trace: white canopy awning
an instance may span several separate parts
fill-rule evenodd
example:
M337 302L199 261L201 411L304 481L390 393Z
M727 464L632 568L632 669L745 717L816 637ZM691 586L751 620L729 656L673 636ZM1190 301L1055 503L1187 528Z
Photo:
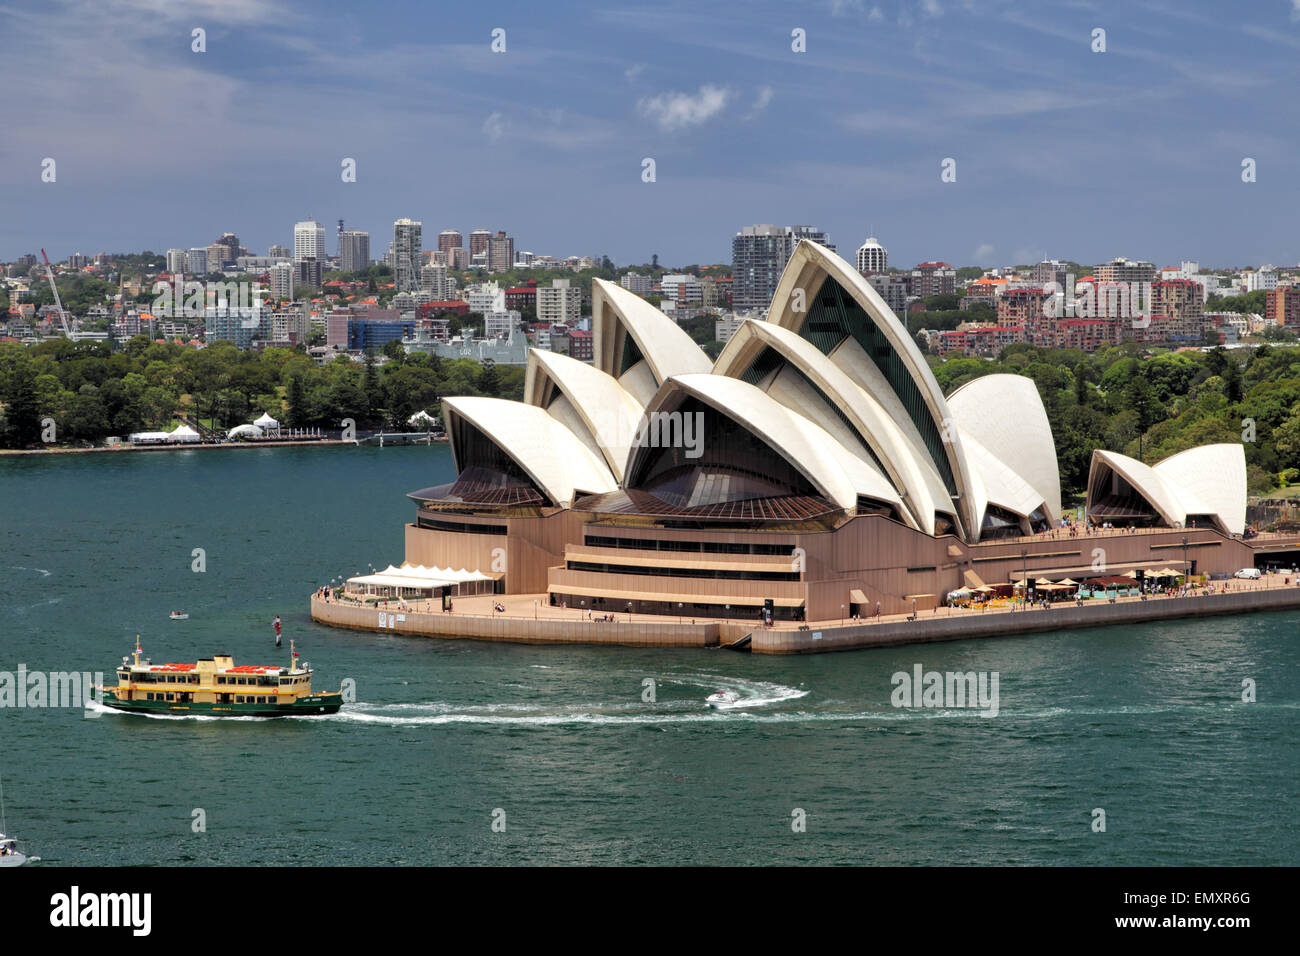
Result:
M200 440L200 436L198 432L183 423L171 433L169 437L171 441L196 441Z
M263 433L262 429L255 425L249 424L245 424L230 429L227 437L231 438L247 436L248 437L261 437Z
M423 589L444 587L467 582L492 580L491 576L478 571L445 569L434 567L404 565L399 567L390 565L385 569L374 574L357 576L348 579L348 585L399 587Z
M255 420L253 424L262 428L275 428L279 427L279 422L268 414L264 412L262 416Z

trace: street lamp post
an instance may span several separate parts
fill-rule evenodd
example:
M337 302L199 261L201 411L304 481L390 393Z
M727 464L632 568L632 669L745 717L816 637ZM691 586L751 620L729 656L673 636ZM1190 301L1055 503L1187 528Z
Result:
M1190 570L1187 557L1188 538L1184 534L1181 539L1181 543L1184 555L1184 578L1185 584L1188 583L1189 571Z
M1027 605L1028 588L1027 569L1027 549L1022 547L1022 605Z
M844 622L845 606L842 602L841 607L841 626L843 626Z

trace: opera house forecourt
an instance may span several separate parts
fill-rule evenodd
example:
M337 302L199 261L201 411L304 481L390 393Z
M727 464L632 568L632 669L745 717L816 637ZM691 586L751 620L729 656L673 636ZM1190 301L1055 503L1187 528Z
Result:
M1246 469L1241 445L1204 445L1151 465L1109 451L1093 453L1084 524L1065 528L1052 427L1033 381L1004 373L977 378L946 397L905 326L853 267L815 242L800 241L786 267L765 320L744 321L714 363L672 319L638 296L602 279L593 282L593 363L542 350L529 352L523 402L477 397L445 398L443 411L457 476L449 483L416 491L401 568L351 581L340 599L312 598L313 616L324 624L503 640L717 645L752 636L752 649L780 652L959 637L1245 608L1205 598L1118 603L1069 600L1041 613L987 614L946 608L950 592L999 594L1026 578L1036 600L1086 580L1163 574L1177 581L1254 566L1263 542L1245 538ZM1300 599L1293 586L1248 606ZM1272 541L1279 554L1298 544Z

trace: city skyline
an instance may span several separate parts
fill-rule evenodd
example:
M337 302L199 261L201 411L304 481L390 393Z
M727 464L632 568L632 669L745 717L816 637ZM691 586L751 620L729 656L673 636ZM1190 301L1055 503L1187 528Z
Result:
M731 235L748 223L815 223L844 249L880 235L897 263L933 260L987 266L1057 257L1099 262L1124 253L1167 263L1195 257L1209 266L1300 262L1300 241L1276 213L1300 200L1300 164L1285 147L1298 110L1290 91L1300 42L1300 6L1277 0L1246 22L1227 21L1209 4L1072 5L1043 16L998 2L723 4L704 13L677 2L638 12L582 4L477 12L396 8L397 15L364 19L340 4L326 11L274 0L200 2L180 11L141 0L71 1L0 13L11 44L4 71L12 101L33 104L0 150L1 260L45 247L59 260L72 253L183 247L233 229L254 252L287 242L304 209L381 237L403 216L443 229L506 228L517 249L610 257L616 262L726 262ZM299 103L268 121L257 103ZM941 182L943 160L955 159L956 182ZM191 51L194 28L204 28L204 53ZM56 160L55 182L41 181L46 158ZM1242 182L1245 159L1255 160L1256 182ZM343 182L341 166L356 161L356 182ZM642 182L645 158L655 159L654 182ZM1096 29L1105 30L1106 52L1093 52ZM497 28L505 30L503 53L491 50Z

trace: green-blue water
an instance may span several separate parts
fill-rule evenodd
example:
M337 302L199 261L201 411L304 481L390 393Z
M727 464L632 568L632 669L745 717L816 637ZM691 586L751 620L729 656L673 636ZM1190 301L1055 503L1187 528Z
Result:
M139 634L154 661L185 661L227 650L247 664L288 659L274 648L271 621L278 612L326 688L355 679L359 702L331 718L229 721L109 715L87 720L78 709L0 710L0 763L9 828L50 864L462 864L485 863L1300 864L1299 613L1269 614L795 658L771 658L711 650L558 649L396 637L318 627L307 618L307 596L318 584L402 558L403 526L415 509L403 493L450 478L446 447L171 452L0 459L0 670L111 671ZM919 663L929 670L998 671L1001 713L991 720L960 710L900 710L890 706L891 675ZM738 690L745 703L729 713L706 710L702 698L722 686ZM1240 702L1243 678L1257 682L1258 702ZM658 681L657 703L641 701L646 677ZM1092 832L1093 808L1106 809L1106 833ZM194 548L206 549L206 572L191 572ZM806 833L791 828L794 808L806 811ZM206 814L206 832L191 831L196 808ZM505 811L506 832L492 831L496 809ZM191 613L187 623L167 620L174 607Z

